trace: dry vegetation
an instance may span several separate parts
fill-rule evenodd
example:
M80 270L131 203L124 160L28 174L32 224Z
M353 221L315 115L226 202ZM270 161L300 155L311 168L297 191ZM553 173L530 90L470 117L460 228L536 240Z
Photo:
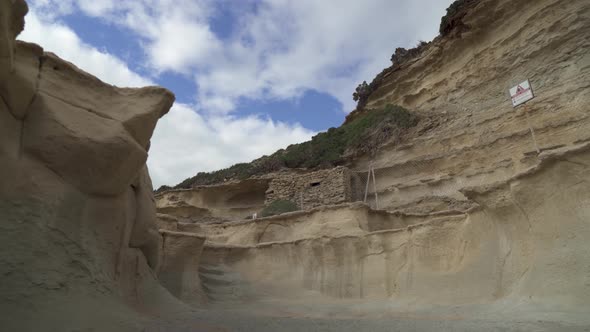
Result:
M187 179L173 188L189 188L200 185L211 185L234 179L245 179L255 175L260 175L286 168L330 168L344 163L346 156L357 156L369 153L373 153L384 143L400 137L403 132L418 124L419 119L416 114L400 106L394 105L388 105L381 109L372 110L337 128L331 128L327 131L318 134L309 141L303 143L291 145L285 149L280 150L269 156L264 156L249 163L239 163L228 168L208 173L202 172L193 177ZM171 188L164 186L159 188L158 193Z

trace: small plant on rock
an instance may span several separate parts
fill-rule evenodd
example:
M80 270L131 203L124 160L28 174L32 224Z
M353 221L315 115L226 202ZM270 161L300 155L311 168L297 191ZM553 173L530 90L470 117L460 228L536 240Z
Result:
M291 212L300 210L296 203L289 200L275 200L263 209L260 213L260 217L265 217L282 214L283 213Z

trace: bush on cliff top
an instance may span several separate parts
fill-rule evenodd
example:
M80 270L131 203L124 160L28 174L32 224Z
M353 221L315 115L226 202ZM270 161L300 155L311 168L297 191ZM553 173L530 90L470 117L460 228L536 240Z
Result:
M313 137L311 141L289 147L280 157L284 162L286 167L293 168L312 168L325 165L330 167L341 163L346 151L361 154L374 152L380 145L396 134L417 124L418 120L417 116L402 107L394 105L388 105L382 109L369 111L351 122L337 128L332 128Z
M284 213L296 211L300 210L296 203L289 200L275 200L263 209L260 213L260 217L267 217Z
M255 175L260 175L276 171L282 168L321 168L332 167L343 163L345 154L349 153L357 155L374 152L380 145L409 128L415 126L418 122L418 116L400 106L394 105L388 105L383 108L366 112L338 128L331 128L327 131L318 134L309 141L303 143L291 145L284 150L280 150L269 156L264 156L250 163L239 163L228 168L209 173L201 172L191 178L186 179L173 188L189 188L200 185L208 185L220 183L232 179L245 179Z
M430 44L424 41L420 41L414 48L407 49L400 47L396 48L394 54L391 55L392 66L384 69L381 73L377 74L375 78L369 83L365 81L358 85L352 95L357 104L356 108L348 115L355 117L357 113L362 112L369 100L370 96L382 86L385 75L389 74L399 68L403 63L420 55L422 52ZM469 7L475 5L480 0L455 0L446 10L446 14L442 17L439 30L441 36L446 36L455 29L461 28L466 28L463 21Z
M456 26L460 25L462 20L465 15L465 9L469 6L478 2L480 0L455 0L446 10L446 15L442 17L439 29L440 35L444 36L451 32Z

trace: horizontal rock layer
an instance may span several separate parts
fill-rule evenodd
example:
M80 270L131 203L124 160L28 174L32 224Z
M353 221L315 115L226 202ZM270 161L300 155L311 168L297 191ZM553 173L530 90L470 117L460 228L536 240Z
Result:
M474 187L464 193L481 206L463 214L449 215L434 214L405 216L407 222L401 222L402 215L380 213L379 219L391 228L376 230L362 223L377 219L363 207L342 205L327 209L263 219L256 223L245 222L203 230L209 239L203 251L202 262L209 270L216 268L219 274L231 274L231 285L208 285L213 293L223 292L224 287L233 287L234 303L258 303L262 306L270 301L285 310L314 315L298 303L334 303L334 299L358 304L388 301L392 306L379 309L394 313L404 308L419 311L431 306L465 306L503 303L498 307L507 317L519 312L526 314L545 308L545 315L555 320L564 319L564 312L581 318L590 308L590 291L586 269L590 250L585 243L590 231L587 220L590 215L590 193L587 187L590 171L590 146L584 145L541 155L541 164L494 186ZM351 315L349 306L342 312L331 312L336 315ZM371 308L359 309L367 315L375 315Z
M408 207L417 212L426 203L431 206L437 196L440 204L447 204L450 210L457 201L472 205L460 191L464 188L504 181L539 162L530 129L534 130L537 146L543 151L574 145L589 139L590 67L590 41L587 37L590 26L590 3L582 0L564 2L552 0L537 1L533 4L526 1L502 1L482 0L469 5L462 20L468 29L458 35L434 39L418 57L386 73L383 83L369 98L367 108L377 108L389 103L398 104L435 119L430 128L419 127L421 131L410 135L404 146L389 145L382 148L372 160L361 158L353 161L350 166L354 171L365 172L373 160L380 208L393 209ZM513 109L507 89L527 79L531 81L536 97L525 106ZM374 198L372 185L369 199Z
M574 329L589 326L588 249L590 193L587 189L590 162L589 131L590 23L590 4L584 0L568 1L481 0L467 2L454 24L459 28L423 47L415 59L408 59L383 72L383 82L368 100L367 110L395 103L421 114L421 124L408 132L402 145L386 144L372 157L355 158L347 165L364 180L371 163L375 169L375 187L369 186L369 205L374 206L378 195L380 212L360 204L344 204L249 221L201 224L194 231L206 236L199 271L201 284L209 300L208 304L225 313L239 313L339 318L388 318L413 317L444 322L470 320L500 322L532 322L547 330L560 330L559 323ZM525 106L513 109L507 89L527 78L531 81L536 97ZM193 226L186 221L162 217L162 226L182 231ZM186 200L179 196L178 207Z

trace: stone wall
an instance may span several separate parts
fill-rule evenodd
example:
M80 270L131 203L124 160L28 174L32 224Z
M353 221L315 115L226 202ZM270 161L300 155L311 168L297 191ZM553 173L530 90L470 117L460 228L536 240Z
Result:
M266 193L265 205L277 200L289 200L294 202L302 209L309 209L324 205L329 205L352 201L358 196L353 193L351 186L352 179L355 177L347 167L337 167L332 169L324 170L301 174L299 173L287 173L279 174L273 178Z

